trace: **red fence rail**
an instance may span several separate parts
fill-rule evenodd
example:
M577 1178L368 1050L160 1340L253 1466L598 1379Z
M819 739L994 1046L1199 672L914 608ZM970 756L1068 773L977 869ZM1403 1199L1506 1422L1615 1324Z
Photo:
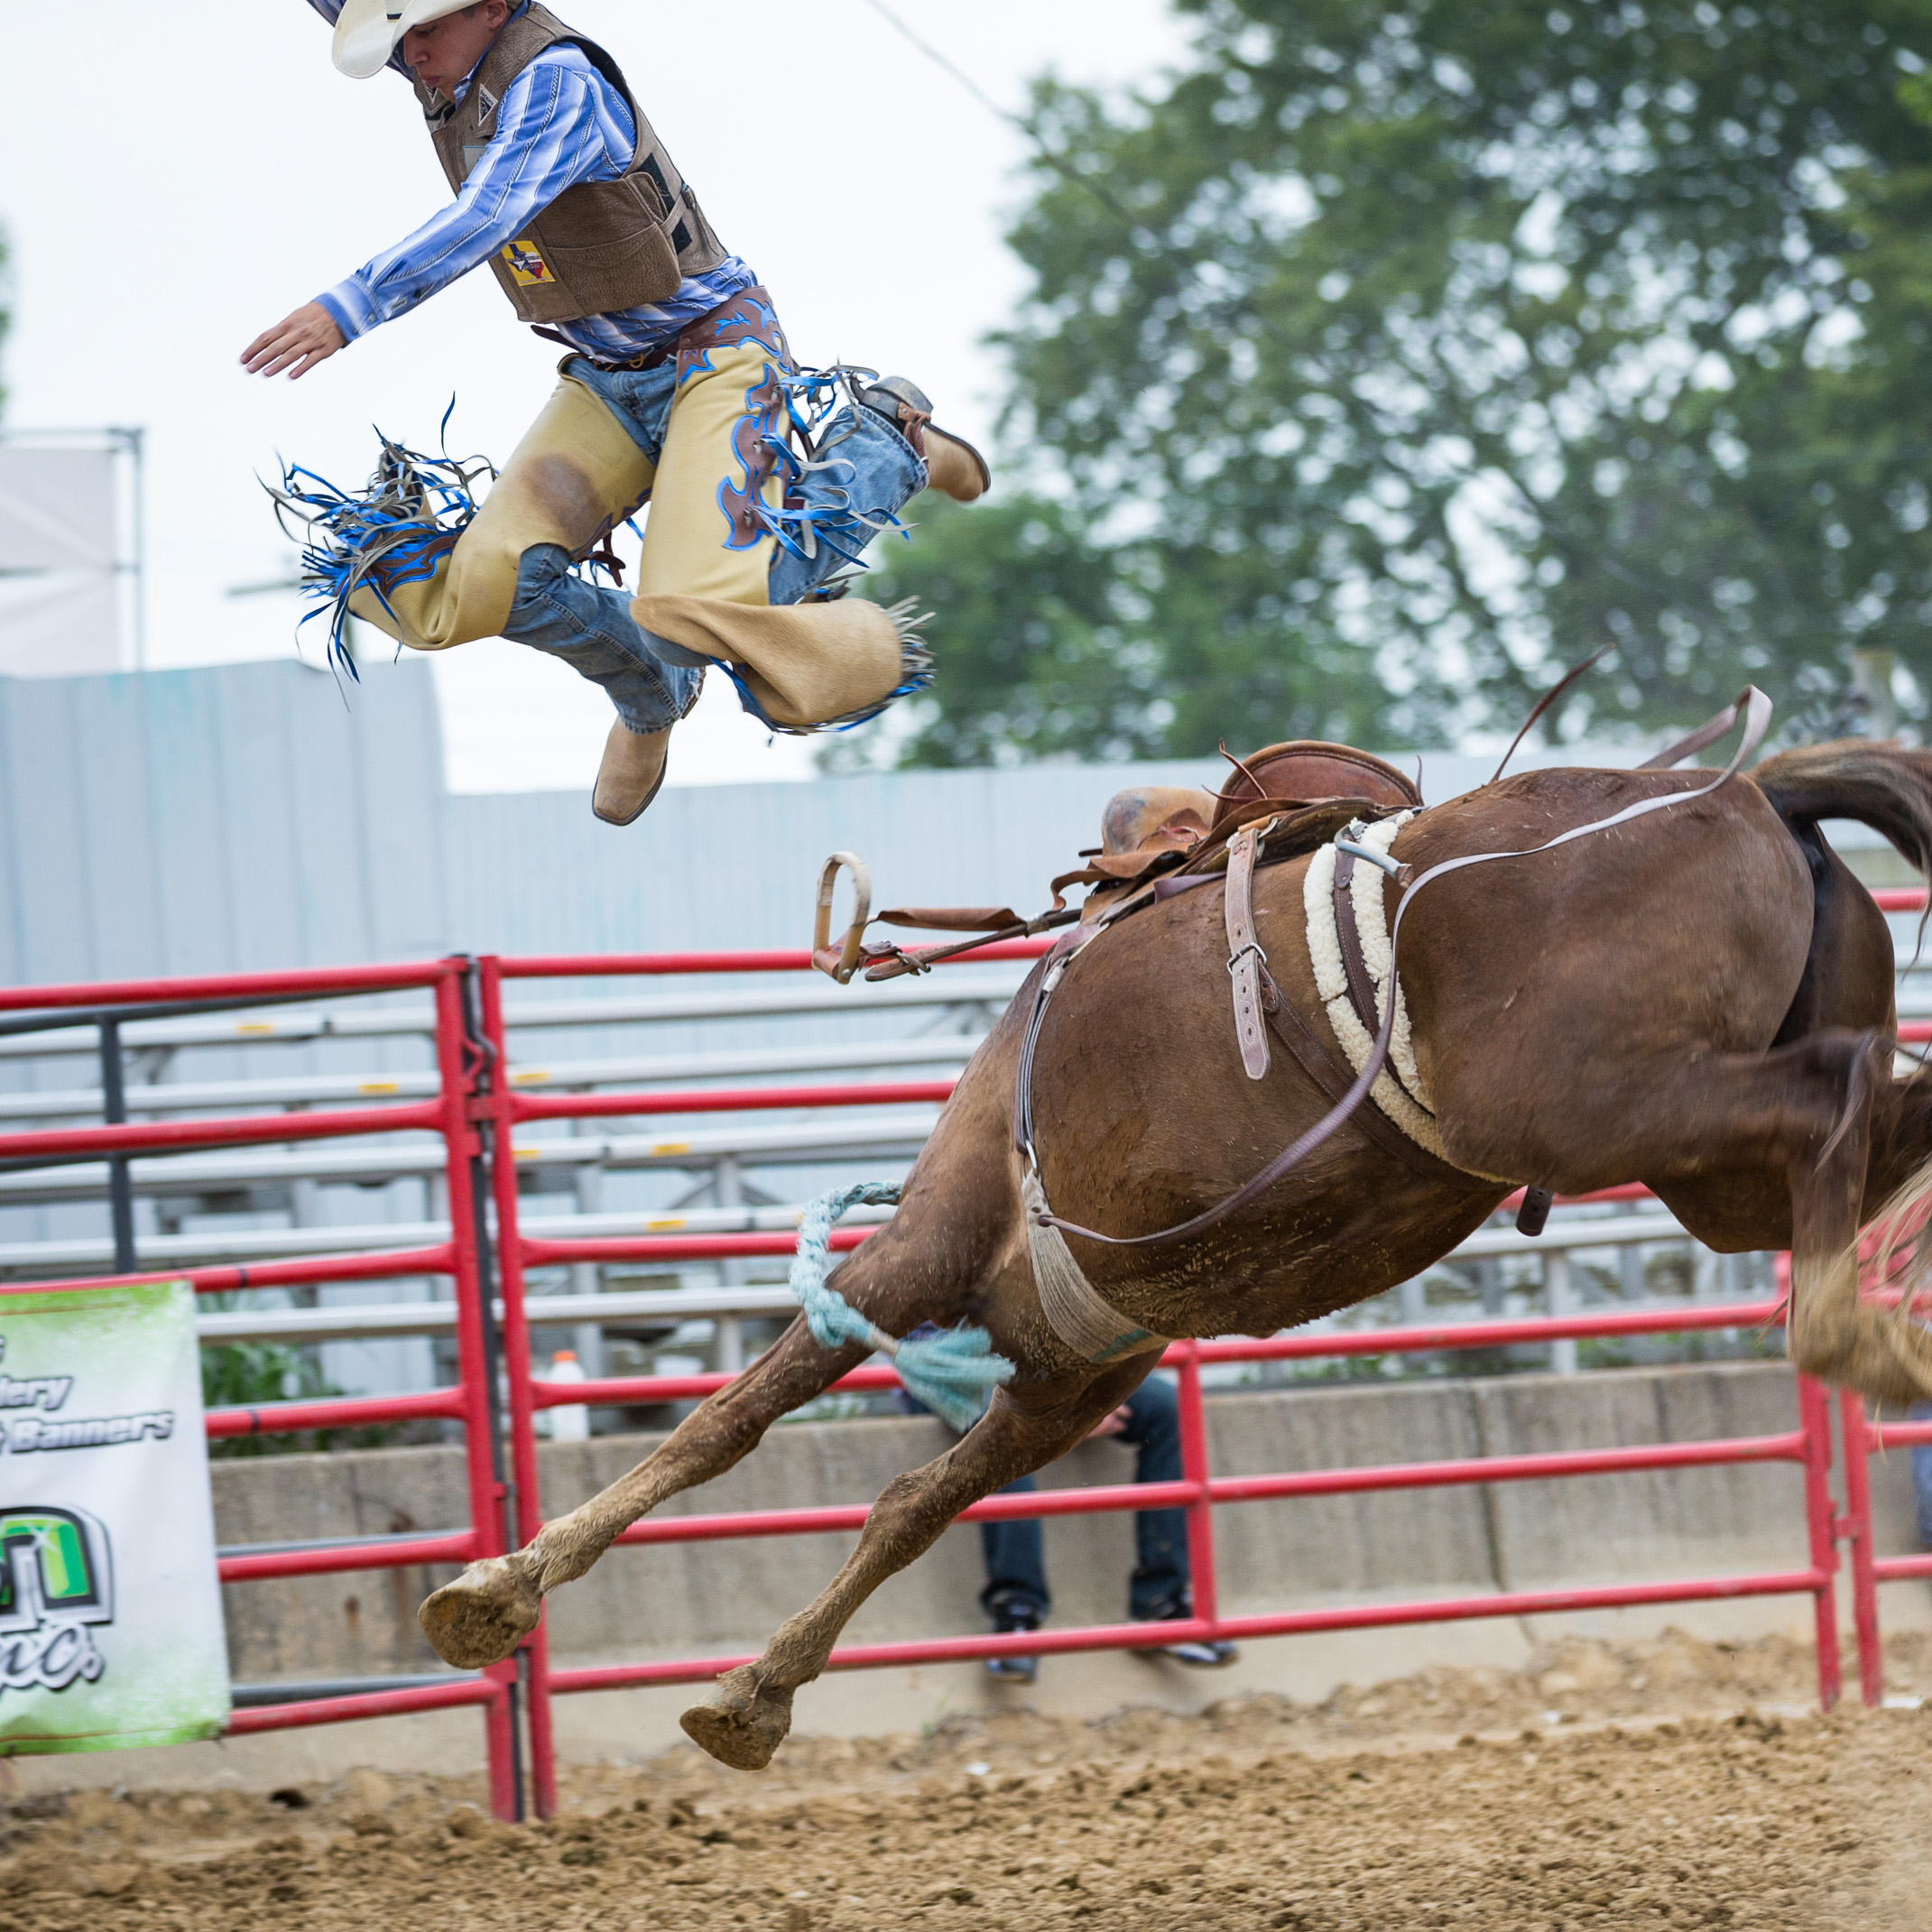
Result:
M1211 1467L1199 1372L1206 1363L1330 1359L1746 1327L1777 1321L1782 1304L1771 1300L1323 1335L1179 1343L1163 1358L1179 1381L1182 1479L990 1497L966 1513L973 1521L1177 1506L1187 1510L1196 1613L1188 1623L1129 1624L841 1647L829 1668L843 1669L1265 1636L1755 1595L1805 1595L1812 1600L1821 1703L1839 1695L1835 1581L1840 1540L1847 1541L1863 1696L1882 1695L1877 1591L1881 1583L1932 1575L1932 1558L1875 1558L1866 1458L1877 1448L1932 1441L1932 1424L1870 1424L1855 1399L1841 1398L1846 1509L1833 1503L1831 1404L1820 1385L1798 1377L1795 1428L1771 1436L1445 1462L1217 1477ZM452 1232L448 1241L406 1250L4 1287L1 1295L186 1277L199 1292L436 1275L450 1280L457 1306L458 1382L405 1395L269 1403L208 1414L211 1439L436 1418L462 1424L469 1522L455 1532L227 1555L220 1563L224 1584L470 1559L528 1540L544 1521L534 1419L546 1407L643 1403L702 1397L732 1379L720 1374L549 1382L533 1372L524 1280L530 1267L600 1261L713 1259L790 1253L790 1234L533 1240L521 1232L513 1130L523 1121L944 1101L950 1080L543 1095L517 1092L509 1068L502 993L506 980L808 971L806 951L439 960L412 966L0 990L0 1013L247 1005L269 1001L430 988L435 996L437 1096L407 1104L0 1135L0 1159L48 1160L420 1130L441 1136ZM1216 1587L1215 1511L1263 1500L1756 1463L1789 1463L1802 1471L1808 1561L1795 1569L1234 1616L1222 1613ZM482 1708L495 1814L522 1815L522 1728L536 1810L555 1807L553 1697L627 1686L699 1682L747 1659L726 1655L575 1669L553 1668L541 1623L516 1657L480 1674L236 1710L229 1729L237 1734L446 1708ZM646 1520L621 1540L650 1544L858 1530L869 1504ZM837 1386L852 1391L896 1388L891 1368L863 1367ZM1035 957L1045 941L987 948L980 957ZM1923 895L1882 892L1886 911L1918 911ZM847 1251L868 1234L847 1228L832 1243Z

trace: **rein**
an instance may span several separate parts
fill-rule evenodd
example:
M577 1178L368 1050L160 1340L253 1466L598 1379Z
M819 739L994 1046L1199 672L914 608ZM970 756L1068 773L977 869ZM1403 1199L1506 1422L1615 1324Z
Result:
M1390 997L1373 1050L1349 1089L1331 1110L1235 1192L1188 1221L1158 1232L1130 1237L1111 1236L1058 1217L1048 1209L1034 1145L1031 1088L1035 1051L1049 1001L1072 960L1100 928L1050 960L1036 995L1019 1062L1015 1116L1015 1142L1040 1188L1040 1207L1033 1216L1038 1225L1114 1248L1168 1244L1205 1232L1260 1197L1340 1129L1363 1103L1388 1058L1394 1026L1397 951L1403 918L1421 889L1439 878L1478 864L1533 856L1667 808L1709 796L1729 782L1760 746L1769 727L1772 701L1756 687L1747 687L1736 700L1695 733L1637 769L1662 769L1721 737L1743 717L1744 731L1735 755L1715 781L1694 790L1641 799L1605 818L1572 828L1535 847L1466 855L1439 862L1406 883L1391 926ZM1382 866L1399 880L1409 868L1359 847L1358 855Z

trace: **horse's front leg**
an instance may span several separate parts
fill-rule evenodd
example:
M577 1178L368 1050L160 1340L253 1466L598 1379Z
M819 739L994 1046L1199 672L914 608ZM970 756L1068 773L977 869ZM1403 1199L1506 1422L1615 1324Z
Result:
M820 1675L841 1631L874 1590L927 1550L961 1511L1022 1474L1034 1472L1076 1446L1142 1382L1156 1357L1150 1354L1101 1373L1083 1367L1058 1398L1021 1405L1001 1391L975 1428L940 1458L889 1484L872 1510L855 1548L828 1587L810 1606L781 1624L761 1659L726 1673L706 1701L687 1711L679 1721L688 1734L718 1761L741 1770L763 1770L790 1730L794 1690Z
M864 1360L868 1351L860 1344L830 1350L816 1343L801 1316L772 1348L730 1384L707 1398L650 1456L603 1492L546 1526L520 1551L471 1564L458 1578L430 1595L419 1608L419 1622L440 1657L459 1668L479 1668L505 1658L538 1622L544 1594L585 1574L624 1530L671 1496L718 1476L747 1455L777 1419L811 1400Z

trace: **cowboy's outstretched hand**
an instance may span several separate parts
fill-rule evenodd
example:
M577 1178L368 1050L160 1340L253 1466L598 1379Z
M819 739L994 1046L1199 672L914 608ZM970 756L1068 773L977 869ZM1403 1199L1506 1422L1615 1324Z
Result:
M317 302L307 303L255 338L240 357L248 373L273 376L287 370L292 380L346 346L344 336L328 310Z

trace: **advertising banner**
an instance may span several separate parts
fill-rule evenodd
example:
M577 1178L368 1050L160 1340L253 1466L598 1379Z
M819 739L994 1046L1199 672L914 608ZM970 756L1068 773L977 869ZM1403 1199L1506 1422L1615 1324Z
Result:
M184 1742L218 1734L228 1715L228 1685L191 1287L175 1282L93 1290L0 1296L0 1755L102 1750Z

